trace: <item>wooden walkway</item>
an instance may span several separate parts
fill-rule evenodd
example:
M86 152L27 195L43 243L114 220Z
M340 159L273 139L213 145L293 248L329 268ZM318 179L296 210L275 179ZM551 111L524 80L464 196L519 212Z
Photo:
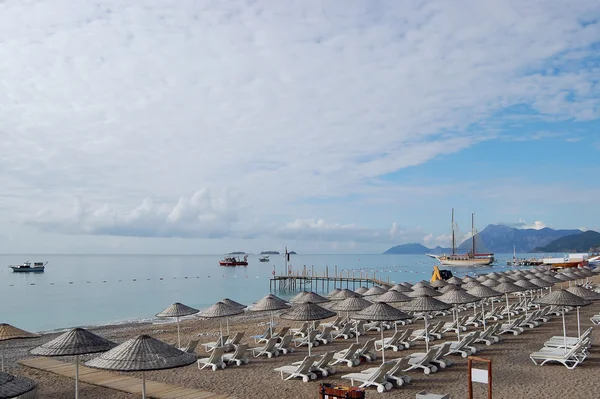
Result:
M142 380L139 378L131 377L126 375L87 367L79 364L79 381L85 383L141 395L142 387ZM234 397L191 388L186 388L175 385L153 381L146 380L146 395L148 398L167 399L235 399ZM25 366L71 378L75 378L75 365L46 357L37 357L33 358L23 359L18 362Z

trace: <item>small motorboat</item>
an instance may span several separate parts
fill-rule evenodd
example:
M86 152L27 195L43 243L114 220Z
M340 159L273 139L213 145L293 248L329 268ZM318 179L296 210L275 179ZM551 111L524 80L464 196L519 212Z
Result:
M13 271L14 272L44 272L45 268L45 265L49 262L34 262L33 265L28 261L27 261L22 264L9 266Z
M219 265L222 266L247 266L248 264L247 260L248 256L249 255L244 255L243 261L238 257L231 256L227 256L223 259L219 261Z
M269 262L270 260L268 255L263 255L259 257L259 261L262 262Z

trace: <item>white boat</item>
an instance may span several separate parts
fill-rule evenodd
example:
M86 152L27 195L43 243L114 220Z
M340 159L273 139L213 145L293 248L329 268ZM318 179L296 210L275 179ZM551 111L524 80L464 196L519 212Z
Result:
M262 262L269 262L270 260L269 256L267 255L262 255L259 257L259 261Z
M32 267L31 262L27 261L22 264L9 266L13 271L14 272L44 272L45 268L45 265L49 262L34 262Z
M452 209L452 253L448 255L446 254L441 255L427 254L429 256L439 261L441 265L446 266L468 267L489 266L495 262L494 253L476 253L475 244L475 240L476 232L474 226L474 214L472 214L472 246L471 251L465 254L457 254L456 251L455 228L454 217L454 209Z
M588 265L588 253L580 253L578 254L566 254L562 257L552 257L542 258L541 260L543 265L549 265L553 267L579 267Z

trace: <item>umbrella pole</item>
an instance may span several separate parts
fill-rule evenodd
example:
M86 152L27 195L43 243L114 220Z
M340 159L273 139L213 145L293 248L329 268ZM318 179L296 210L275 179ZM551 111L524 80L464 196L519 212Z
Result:
M219 319L220 325L220 336L221 346L224 346L225 342L223 342L223 334L222 325L222 321L223 320Z
M484 303L483 301L481 302L482 306L482 313L483 329L485 332L486 328L486 323L485 310Z
M143 370L142 373L142 398L145 399L146 397L145 377L145 374Z
M507 311L509 325L511 322L510 311L509 304L508 293L505 293L506 301Z
M581 337L580 324L580 311L579 313L580 308L578 305L577 310L577 317L578 333L578 337Z
M425 334L426 352L428 352L429 348L428 344L429 344L428 326L427 313L425 313Z
M273 332L273 326L274 322L273 315L273 311L271 311L270 314L271 318L270 329L270 334L272 338Z
M458 310L455 304L453 309L456 313L454 319L454 320L456 324L457 337L458 341L456 342L460 342L460 327L458 324Z
M1 371L5 372L4 371L4 365L5 351L4 344L2 347L2 358Z
M567 337L566 333L565 314L565 310L563 306L562 317L563 326L564 340L564 353L567 353Z
M382 364L385 363L385 347L384 342L383 325L383 321L381 321L380 324L381 337L382 349Z
M228 322L228 317L226 317L226 324L227 330L227 334L230 335L229 323Z
M177 323L177 328L178 344L178 348L181 348L180 335L179 317L179 316L176 317Z
M79 394L78 396L79 391L78 389L79 371L79 355L76 355L75 358L76 358L75 369L75 399L78 399Z

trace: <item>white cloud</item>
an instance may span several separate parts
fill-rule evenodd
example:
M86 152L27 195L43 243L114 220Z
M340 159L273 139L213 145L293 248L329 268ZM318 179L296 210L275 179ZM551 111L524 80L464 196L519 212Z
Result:
M527 105L522 120L529 118L590 120L599 117L599 101L592 83L598 72L581 61L595 54L592 46L600 37L598 23L581 24L600 12L600 5L592 0L573 3L433 2L421 6L407 2L187 2L122 2L110 0L78 4L58 0L54 2L11 2L0 5L0 75L0 199L2 220L29 219L41 209L44 229L75 233L219 237L231 234L251 235L251 225L260 233L293 219L302 223L281 228L281 232L362 240L402 239L403 233L395 228L367 228L349 223L357 218L347 207L336 210L339 224L318 221L330 216L317 205L300 214L299 202L362 195L368 203L405 199L381 198L388 192L402 192L394 183L380 181L380 176L461 151L482 141L511 136L501 115L507 108ZM210 193L232 192L236 203L185 199L195 187L210 187ZM76 196L83 199L74 212L65 205Z

